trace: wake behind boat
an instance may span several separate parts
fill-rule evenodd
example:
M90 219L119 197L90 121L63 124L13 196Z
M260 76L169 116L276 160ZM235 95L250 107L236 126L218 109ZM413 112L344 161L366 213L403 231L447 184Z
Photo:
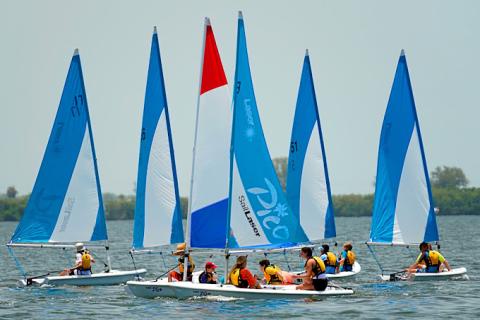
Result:
M146 272L146 270L124 271L111 270L107 231L94 145L85 89L78 50L75 50L70 66L59 106L41 166L32 192L21 220L7 246L24 278L18 284L27 286L34 284L69 285L104 285L119 284L138 277ZM106 272L92 274L90 260L84 264L82 260L79 265L64 271L74 275L54 276L50 275L57 272L51 272L41 276L29 277L14 254L13 247L34 248L74 248L73 242L91 242L104 241L104 247L107 252Z
M459 268L441 272L443 268L450 269L449 265L439 252L432 250L430 243L435 243L439 249L439 236L425 154L405 55L402 49L398 63L382 127L379 148L375 191L374 206L370 235L367 245L382 271L381 279L387 281L451 279L466 274L466 268ZM403 271L387 274L378 260L372 246L419 246L421 253L409 273ZM422 262L424 266L420 268Z

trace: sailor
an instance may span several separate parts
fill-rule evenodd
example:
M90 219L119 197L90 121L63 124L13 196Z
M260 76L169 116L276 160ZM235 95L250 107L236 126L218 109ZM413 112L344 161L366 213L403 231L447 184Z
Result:
M351 271L353 270L353 266L356 259L356 256L352 249L353 248L351 242L346 242L343 246L343 250L340 254L339 267L339 271L342 272L347 271Z
M419 246L421 252L417 258L414 264L411 265L408 269L409 273L419 272L423 272L432 273L440 272L443 270L441 269L442 263L450 271L451 269L448 262L441 253L432 249L431 245L423 241ZM421 268L423 263L425 267Z
M217 282L217 276L214 270L218 267L212 262L207 262L205 265L205 269L199 276L199 283L214 284L218 283Z
M283 277L282 270L278 266L271 264L269 260L267 259L266 259L259 261L260 271L262 271L264 275L264 280L266 284L271 285L279 285L283 284Z
M257 280L247 268L247 260L246 256L238 256L236 263L232 268L229 273L228 279L230 284L240 288L245 288L260 289L261 287Z
M177 281L183 281L184 269L186 243L181 243L177 245L176 251L172 255L179 256L178 261L178 271L173 270L169 272L168 277L168 282ZM195 268L195 265L190 255L188 255L187 264L187 281L192 281L192 275Z
M75 267L68 269L66 269L60 273L61 276L74 275L88 275L92 274L91 268L91 264L96 262L95 260L88 250L86 248L83 243L76 243L75 246L77 252L76 257Z
M300 252L300 257L306 260L304 268L305 268L305 273L300 275L293 275L293 278L303 278L303 283L295 288L298 290L309 290L324 291L328 284L328 280L325 273L326 269L325 265L321 258L316 256L312 256L312 249L309 247L303 247Z
M323 244L321 248L321 255L320 257L324 263L326 267L326 273L329 274L334 274L336 273L337 265L338 265L337 258L335 254L329 251L329 245L327 244Z

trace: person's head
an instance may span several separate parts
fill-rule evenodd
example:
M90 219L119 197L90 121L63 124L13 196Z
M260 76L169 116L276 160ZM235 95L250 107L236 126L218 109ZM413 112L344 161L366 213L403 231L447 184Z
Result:
M344 242L343 249L347 251L351 251L353 248L352 244L350 243L352 242L346 242L345 244Z
M245 256L238 256L236 262L236 267L241 269L246 268L247 264L247 257Z
M79 242L80 243L76 243L75 246L76 249L78 253L79 253L85 250L85 247L83 243Z
M174 255L183 255L185 252L186 247L186 243L181 243L177 245L176 250L173 254Z
M423 252L428 250L429 248L429 244L425 242L421 242L423 243L420 243L419 247L420 251L422 251Z
M305 247L301 248L300 252L300 256L304 258L305 259L311 258L312 256L312 249L309 247Z
M214 272L217 267L213 262L207 262L205 265L205 270L208 272Z
M270 261L268 259L263 259L265 260L261 260L259 263L260 269L263 270L270 265Z
M325 254L328 252L329 252L329 245L327 244L323 244L321 248L321 252Z

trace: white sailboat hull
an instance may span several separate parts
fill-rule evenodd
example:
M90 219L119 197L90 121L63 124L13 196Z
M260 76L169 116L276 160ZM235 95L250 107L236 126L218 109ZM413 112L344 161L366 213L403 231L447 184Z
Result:
M127 284L129 291L136 296L144 298L171 297L182 299L193 297L198 297L217 296L246 299L294 299L317 298L328 296L350 295L355 292L351 289L347 289L336 287L329 287L324 291L318 291L296 290L294 285L286 286L265 286L261 289L254 289L238 288L232 285L212 284L204 284L188 282L173 282L169 283L164 281L128 281Z
M467 269L463 267L459 268L455 268L450 271L445 271L437 273L413 273L410 277L406 274L397 276L392 279L391 280L390 275L380 275L380 278L384 281L440 281L445 280L464 279L468 279L467 273Z
M32 279L32 285L37 286L45 285L58 286L68 285L75 286L89 286L112 285L118 285L141 276L146 273L147 269L139 269L137 270L124 271L118 270L112 270L108 272L104 272L87 275L58 276L50 276L42 278ZM25 279L21 279L18 283L19 287L24 287L28 284Z
M356 275L361 272L361 266L358 262L354 262L353 266L352 267L352 271L347 271L341 272L334 274L327 274L327 276L329 279L333 279L338 280L352 277Z

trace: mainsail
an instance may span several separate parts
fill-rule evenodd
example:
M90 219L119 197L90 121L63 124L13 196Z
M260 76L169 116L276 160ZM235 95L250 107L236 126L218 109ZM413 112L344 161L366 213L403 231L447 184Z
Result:
M182 242L184 241L182 221L173 146L162 67L157 33L155 27L152 39L151 50L146 89L140 144L140 151L137 180L135 218L134 223L133 248L138 249L146 247L152 247Z
M299 219L303 229L310 240L317 240L329 238L336 236L334 216L326 158L322 133L309 56L307 51L305 55L294 120L290 144L286 190L288 201L293 212Z
M238 22L237 50L234 92L234 102L231 149L229 209L229 230L228 248L280 245L287 243L297 243L309 241L299 224L298 218L293 214L288 204L275 172L266 143L256 104L249 64L243 18L240 12Z
M10 243L69 243L81 241L88 241L107 240L107 232L92 133L79 53L75 50L70 66L51 133L36 181L23 216L12 237Z
M189 218L189 246L200 248L225 248L226 242L226 231L228 207L228 191L229 157L231 126L231 102L226 78L216 43L210 20L206 17L204 32L204 47L201 65L201 77L197 111L195 139L193 156Z
M370 242L377 243L402 244L413 244L425 241L438 241L438 231L435 217L430 184L422 140L407 65L406 58L402 49L399 60L382 127L378 157L374 206L370 236Z

